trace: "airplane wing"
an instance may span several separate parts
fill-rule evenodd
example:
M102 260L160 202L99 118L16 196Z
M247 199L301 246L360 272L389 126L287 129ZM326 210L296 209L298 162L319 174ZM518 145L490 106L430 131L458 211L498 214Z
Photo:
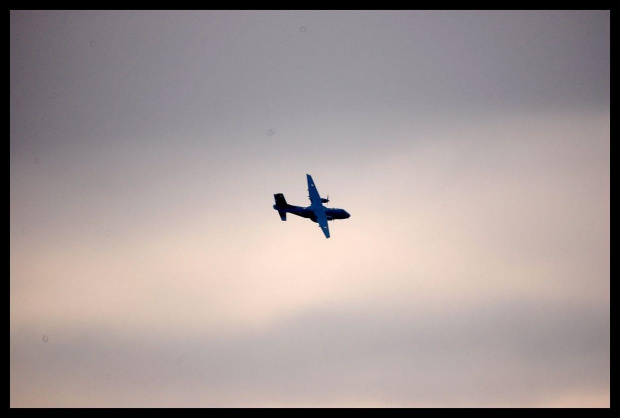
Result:
M318 191L311 176L312 175L307 174L308 189L310 201L313 208L317 222L321 228L326 238L330 238L330 234L329 230L328 223L324 208Z
M324 210L316 210L315 213L317 220L317 222L321 228L326 238L330 238L330 234L329 230L328 223Z
M322 204L319 193L317 189L311 176L311 175L307 174L307 179L309 196L311 203L312 206L322 206Z

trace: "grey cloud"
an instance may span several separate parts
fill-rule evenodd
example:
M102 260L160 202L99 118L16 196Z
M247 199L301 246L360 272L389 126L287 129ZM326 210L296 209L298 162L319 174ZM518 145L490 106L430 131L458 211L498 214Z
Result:
M12 127L26 128L33 134L55 131L64 136L85 136L151 135L175 127L210 129L231 124L245 126L261 120L281 121L301 114L310 119L336 113L347 119L405 110L422 115L454 118L469 108L487 111L536 106L563 106L586 102L605 107L609 102L609 12L265 12L108 12L11 12L11 39ZM304 23L310 30L300 34L296 22Z
M415 309L400 313L357 309L346 311L335 309L313 310L279 322L265 330L226 336L193 335L171 340L162 333L128 335L122 332L93 329L52 334L46 343L24 330L12 333L11 354L12 358L11 381L12 403L17 406L27 387L47 394L40 406L62 406L56 399L63 399L63 392L99 388L96 404L102 406L165 406L168 401L157 396L174 390L184 394L186 406L254 406L293 403L316 406L337 404L347 397L398 406L432 405L455 406L533 405L548 402L565 391L586 389L603 390L609 385L610 337L609 309L591 306L565 305L534 301L512 300L462 312L431 313ZM153 396L147 396L136 388L146 388Z

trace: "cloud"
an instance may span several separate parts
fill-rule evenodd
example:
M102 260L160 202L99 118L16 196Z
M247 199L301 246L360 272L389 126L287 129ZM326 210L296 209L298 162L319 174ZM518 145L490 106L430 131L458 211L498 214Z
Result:
M584 389L604 394L609 384L609 309L599 307L515 300L462 311L430 311L414 308L397 312L329 309L310 310L277 322L264 330L231 336L211 335L208 331L170 340L165 329L151 333L134 333L102 328L49 332L49 341L45 342L31 333L11 331L11 405L64 406L198 406L341 405L361 403L395 406L481 406L552 405L557 397Z
M609 67L609 12L560 11L474 12L124 12L11 11L11 406L522 406L609 405L610 156ZM332 238L326 241L315 224L293 216L283 223L272 209L273 193L282 192L293 205L307 202L305 174L312 173L322 195L352 214L351 219L332 224Z

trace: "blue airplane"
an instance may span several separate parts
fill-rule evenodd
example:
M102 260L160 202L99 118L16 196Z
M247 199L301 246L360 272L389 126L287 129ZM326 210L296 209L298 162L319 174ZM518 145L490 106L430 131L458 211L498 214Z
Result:
M333 208L328 208L322 205L329 202L329 198L321 198L312 178L308 173L307 178L309 197L311 205L307 207L289 205L286 201L284 195L281 193L274 194L275 202L276 203L273 207L279 214L282 221L286 221L286 214L289 213L302 217L307 218L319 224L326 238L330 238L330 234L327 221L338 219L346 219L350 217L349 213L343 209Z

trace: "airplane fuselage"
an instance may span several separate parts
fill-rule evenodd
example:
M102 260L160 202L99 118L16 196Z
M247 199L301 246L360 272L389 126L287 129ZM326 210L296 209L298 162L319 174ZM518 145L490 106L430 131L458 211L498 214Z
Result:
M288 207L281 207L277 205L273 205L273 208L279 211L293 214L301 217L310 219L314 222L317 222L317 220L313 206L304 207L298 206L289 205ZM346 219L350 217L350 214L343 209L335 208L327 208L323 206L327 220Z

